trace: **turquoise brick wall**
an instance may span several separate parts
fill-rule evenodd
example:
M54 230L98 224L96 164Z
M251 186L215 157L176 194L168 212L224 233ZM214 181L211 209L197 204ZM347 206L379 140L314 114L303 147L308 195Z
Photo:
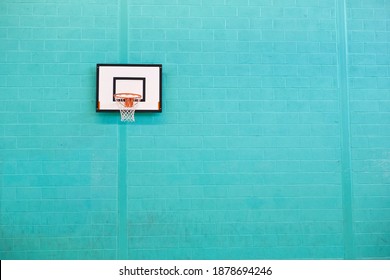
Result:
M97 0L88 2L47 0L1 0L0 8L0 259L366 259L390 259L390 253L390 101L389 24L390 4L387 0L202 0L155 1L151 0ZM117 114L95 113L95 63L163 63L163 114L137 114L135 125L121 125Z
M117 248L117 139L116 120L110 117L93 114L95 78L94 65L98 61L114 61L118 59L118 45L117 22L111 19L117 15L117 3L113 1L100 1L95 4L80 5L79 1L12 1L2 0L0 4L0 61L0 161L1 178L0 225L0 259L107 259L116 258Z
M349 84L351 103L352 160L352 177L354 189L353 198L353 212L356 258L389 258L390 246L390 161L390 44L390 1L374 1L364 0L362 1L350 1L348 8L349 68Z

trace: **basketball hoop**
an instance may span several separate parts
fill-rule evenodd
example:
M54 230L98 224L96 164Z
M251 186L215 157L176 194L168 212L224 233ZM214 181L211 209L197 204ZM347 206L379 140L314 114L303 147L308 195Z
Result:
M130 93L116 93L118 94L114 94L115 101L117 104L120 111L121 117L121 121L124 122L135 122L134 113L137 105L142 98L142 96L138 94Z

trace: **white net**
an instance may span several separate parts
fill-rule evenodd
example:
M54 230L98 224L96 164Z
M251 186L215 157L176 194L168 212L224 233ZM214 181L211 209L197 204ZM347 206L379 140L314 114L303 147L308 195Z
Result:
M115 100L117 104L120 111L121 117L121 121L124 122L135 122L135 118L134 115L137 104L139 103L140 97L136 95L127 97L123 95L115 95Z
M135 122L134 114L135 110L136 109L130 108L126 108L120 109L121 119L122 122Z

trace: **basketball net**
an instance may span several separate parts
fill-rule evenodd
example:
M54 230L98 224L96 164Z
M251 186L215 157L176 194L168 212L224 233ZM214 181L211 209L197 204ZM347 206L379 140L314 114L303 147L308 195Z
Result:
M141 98L141 95L130 93L119 93L114 95L115 101L117 104L120 111L121 117L121 121L124 122L135 122L135 118L134 115L136 107L139 102Z

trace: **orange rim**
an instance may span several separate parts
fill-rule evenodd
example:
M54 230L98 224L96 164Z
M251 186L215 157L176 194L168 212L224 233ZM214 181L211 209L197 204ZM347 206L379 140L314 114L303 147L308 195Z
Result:
M114 94L114 96L115 100L122 101L124 101L124 106L127 107L133 107L134 105L134 101L137 100L141 99L142 97L141 95L132 93L116 93L118 94Z

